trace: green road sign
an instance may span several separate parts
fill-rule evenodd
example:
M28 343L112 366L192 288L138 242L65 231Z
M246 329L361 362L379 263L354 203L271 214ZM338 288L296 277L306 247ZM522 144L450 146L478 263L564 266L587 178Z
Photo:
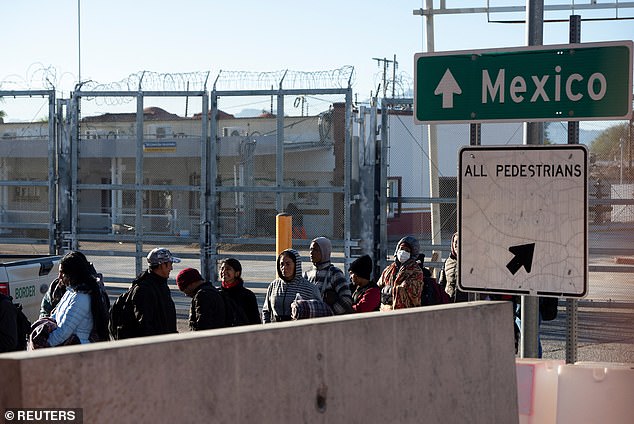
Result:
M517 48L415 54L415 82L414 107L416 123L559 121L630 119L632 112L632 41L574 44Z

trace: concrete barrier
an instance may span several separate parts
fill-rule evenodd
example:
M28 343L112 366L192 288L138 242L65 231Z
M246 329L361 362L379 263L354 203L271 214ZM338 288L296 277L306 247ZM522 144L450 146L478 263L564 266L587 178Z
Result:
M141 422L295 423L507 423L518 422L517 393L511 304L507 302L472 302L472 303L363 314L172 335L0 355L0 413L7 408L83 408L84 423Z

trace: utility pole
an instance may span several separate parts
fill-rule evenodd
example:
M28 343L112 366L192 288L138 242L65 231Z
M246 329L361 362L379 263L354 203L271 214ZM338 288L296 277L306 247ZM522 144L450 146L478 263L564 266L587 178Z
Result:
M393 68L392 83L392 98L395 98L395 86L396 70L398 66L398 62L396 60L396 54L394 54L393 59L393 65L394 63L392 70Z
M389 64L393 63L392 90L392 98L396 97L395 96L395 84L396 70L398 63L396 60L396 54L393 60L389 60L385 58L373 58L377 63L380 67L381 62L383 65L383 73L382 77L383 83L382 82L383 88L383 98L386 98L387 91L387 87L386 82L387 71Z
M77 18L78 40L78 79L77 84L81 84L81 8L80 6L81 0L77 0Z
M539 316L538 297L533 295L523 295L521 298L521 333L520 358L538 358L538 338L539 326L538 322ZM527 0L526 10L527 24L527 41L529 46L539 45L543 45L543 26L544 0ZM543 122L528 122L524 124L524 144L529 145L543 145Z

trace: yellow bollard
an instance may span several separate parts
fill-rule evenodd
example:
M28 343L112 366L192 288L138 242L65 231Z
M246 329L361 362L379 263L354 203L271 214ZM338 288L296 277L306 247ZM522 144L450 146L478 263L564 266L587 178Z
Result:
M279 213L276 217L276 251L278 256L284 249L292 248L292 216L286 213Z

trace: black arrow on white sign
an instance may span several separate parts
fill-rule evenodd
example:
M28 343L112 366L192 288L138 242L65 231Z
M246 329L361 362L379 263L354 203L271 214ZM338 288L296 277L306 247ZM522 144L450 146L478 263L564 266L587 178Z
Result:
M513 246L511 246L508 250L515 255L513 259L506 266L514 276L523 265L527 273L531 272L532 263L535 245L535 243L530 243L532 244L528 244Z

